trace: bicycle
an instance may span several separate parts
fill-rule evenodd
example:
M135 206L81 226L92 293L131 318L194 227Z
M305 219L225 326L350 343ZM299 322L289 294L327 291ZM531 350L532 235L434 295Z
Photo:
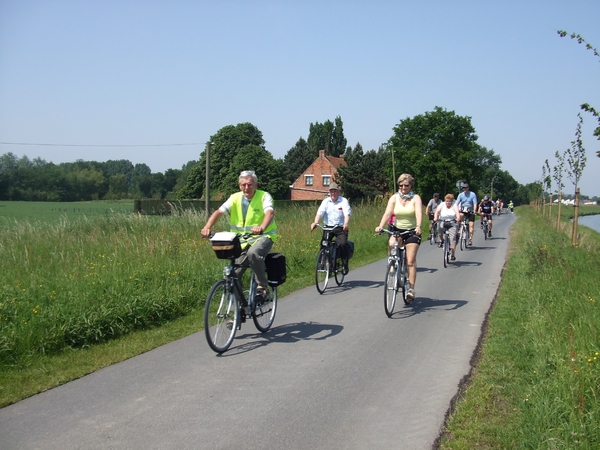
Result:
M338 286L342 285L345 275L343 271L343 262L341 256L337 254L337 246L335 240L335 236L332 231L340 226L331 227L323 226L317 223L316 225L324 231L320 245L320 249L317 255L315 273L315 280L317 291L321 294L323 294L328 284L330 277L333 275Z
M483 231L485 240L487 240L489 236L490 238L491 236L489 230L488 214L482 213L483 214L482 225L482 227L481 225Z
M397 297L398 289L402 289L402 296L404 303L408 305L410 303L407 299L407 292L409 288L408 266L406 256L405 246L399 244L399 238L401 238L403 243L414 234L414 230L408 230L402 231L398 230L390 231L383 228L380 233L385 232L395 237L394 247L390 251L384 285L384 306L385 312L388 317L392 317Z
M460 250L462 251L468 247L469 235L469 225L468 216L472 214L472 211L467 210L463 210L463 220L461 221L459 233Z
M249 289L245 291L242 287L242 283L235 274L235 269L243 266L235 263L236 258L240 256L241 252L240 238L248 238L251 234L239 235L232 233L227 233L236 237L230 242L212 241L217 258L230 260L229 264L223 268L223 279L214 283L206 301L204 319L204 326L206 338L209 345L216 353L224 353L232 343L236 333L244 322L251 317L257 329L263 333L269 330L273 323L277 308L277 286L271 286L272 293L262 302L258 304L255 299L257 284L253 271L250 269L250 282Z
M429 239L430 245L437 244L437 221L432 220L430 221L429 234Z
M443 242L442 250L443 248L443 260L444 268L447 268L448 263L451 261L451 257L450 238L449 229L455 226L456 222L453 220L443 220L444 227Z

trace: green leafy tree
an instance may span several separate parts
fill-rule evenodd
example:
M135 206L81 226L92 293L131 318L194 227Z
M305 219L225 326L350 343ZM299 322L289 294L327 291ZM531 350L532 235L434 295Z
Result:
M229 173L232 160L241 149L247 145L255 145L264 148L265 143L261 131L251 123L241 123L235 126L229 125L222 128L210 138L210 188L213 193L224 191L223 181ZM200 161L190 172L184 185L177 194L179 198L199 198L204 195L205 187L206 163L206 150L200 154Z
M283 162L285 169L285 173L289 184L291 184L318 158L318 151L312 150L309 147L307 141L300 137L296 144L288 151L284 157Z
M372 198L376 196L384 194L388 189L388 178L387 173L381 169L386 166L387 160L387 152L380 148L379 151L372 150L364 152L360 143L357 143L354 149L347 148L344 159L348 165L338 167L338 173L334 180L340 184L343 193L347 198L352 199Z
M393 151L396 164L396 174L409 173L415 177L415 191L426 198L445 186L449 188L459 180L469 181L473 190L477 191L478 186L486 169L490 167L498 168L501 160L494 152L477 144L477 136L470 117L457 116L455 112L436 107L434 111L403 120L394 127L394 134L389 141L389 149Z
M267 191L272 195L274 199L282 199L286 196L289 184L285 176L282 161L276 159L266 150L260 146L254 145L247 145L238 152L231 163L229 172L224 181L223 186L223 193L227 196L239 191L239 173L245 170L251 170L255 171L258 178L259 189Z
M317 121L315 124L311 123L309 127L309 135L307 141L308 146L311 152L318 154L318 150L325 150L325 154L338 157L342 155L346 149L347 141L344 136L343 129L343 123L340 116L336 116L335 123L328 120L322 124Z

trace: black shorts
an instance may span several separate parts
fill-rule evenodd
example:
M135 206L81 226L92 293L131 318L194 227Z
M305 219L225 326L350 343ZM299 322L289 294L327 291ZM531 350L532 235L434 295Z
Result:
M421 236L420 236L416 234L412 234L408 239L404 240L404 244L415 244L420 245L421 241ZM392 225L389 225L389 231L398 231L402 232L409 231L404 229L400 229Z

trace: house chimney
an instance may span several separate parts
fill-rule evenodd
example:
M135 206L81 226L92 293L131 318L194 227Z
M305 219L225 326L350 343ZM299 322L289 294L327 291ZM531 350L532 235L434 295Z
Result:
M325 150L319 150L319 158L322 159L325 157Z

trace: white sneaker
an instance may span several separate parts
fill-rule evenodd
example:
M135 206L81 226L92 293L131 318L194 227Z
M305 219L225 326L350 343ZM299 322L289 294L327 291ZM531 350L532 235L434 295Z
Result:
M414 289L410 288L409 288L406 295L408 301L413 301L415 297Z

